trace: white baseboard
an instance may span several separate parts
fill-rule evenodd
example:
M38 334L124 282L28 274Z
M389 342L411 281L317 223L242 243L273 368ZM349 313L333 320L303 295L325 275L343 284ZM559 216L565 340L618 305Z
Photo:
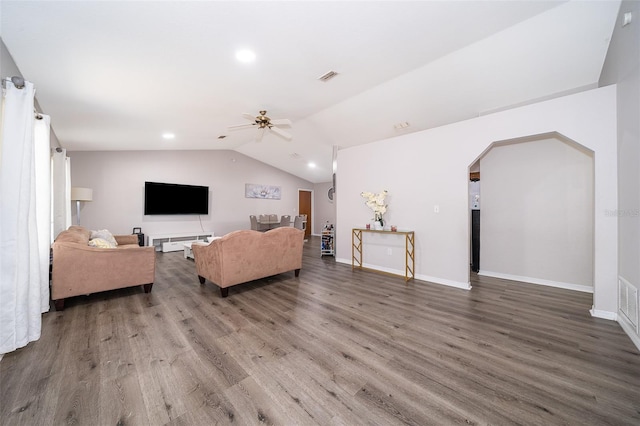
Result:
M447 286L466 290L470 290L472 287L470 282L460 282L426 275L418 274L416 278L421 280Z
M419 280L452 287L468 290L470 290L471 286L469 282L459 282L442 278L424 275L416 274L415 279ZM361 265L365 268L392 274L398 275L402 277L405 273L405 271L382 267L364 263L366 264ZM336 262L351 265L351 259L336 258Z
M593 293L593 287L591 286L560 282L529 277L501 273L482 270L477 273L479 275L510 280L553 287L589 293Z
M597 310L592 307L593 308L589 310L590 314L594 317L608 320L617 321L619 317L618 316L615 312L599 310Z
M335 260L338 264L339 263L345 264L350 266L351 264L351 259L340 258L336 257Z
M629 337L636 347L640 350L640 336L636 332L635 327L622 315L618 315L618 322L623 330Z

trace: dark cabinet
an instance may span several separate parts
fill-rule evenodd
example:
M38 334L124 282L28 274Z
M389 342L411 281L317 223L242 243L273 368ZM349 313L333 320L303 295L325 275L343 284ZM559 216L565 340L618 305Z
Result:
M473 272L478 272L480 268L480 210L472 210L471 227L471 268Z

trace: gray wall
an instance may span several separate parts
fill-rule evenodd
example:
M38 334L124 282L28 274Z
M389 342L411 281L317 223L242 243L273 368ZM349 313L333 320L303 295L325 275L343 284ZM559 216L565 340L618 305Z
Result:
M635 319L637 324L638 289L640 290L640 137L640 1L623 1L620 10L600 80L600 85L617 84L618 166L618 194L619 200L617 209L612 208L607 214L618 217L619 231L619 279L636 289L635 300ZM622 19L625 12L633 12L633 22L622 28ZM636 344L640 344L640 336L636 327Z
M329 199L327 194L332 185L331 181L324 183L318 183L314 185L314 200L313 213L315 218L312 233L316 235L320 235L323 228L326 223L335 224L336 217L334 201L330 200Z
M212 231L217 235L223 235L234 230L250 228L248 215L253 214L288 214L294 217L298 212L298 189L313 189L313 184L236 152L224 150L209 151L132 151L70 152L72 186L88 187L93 189L93 201L81 204L81 224L91 229L108 229L115 233L131 233L133 227L141 227L145 234L155 234ZM148 216L143 215L145 181L186 184L210 186L210 206L208 215ZM276 185L281 187L282 198L278 200L244 198L245 183ZM76 224L75 207L72 220Z
M481 237L480 266L481 274L588 291L593 291L593 155L570 144L554 138L493 147L480 161L481 185Z
M22 75L11 55L4 43L0 38L0 76L3 78L15 76L22 76Z

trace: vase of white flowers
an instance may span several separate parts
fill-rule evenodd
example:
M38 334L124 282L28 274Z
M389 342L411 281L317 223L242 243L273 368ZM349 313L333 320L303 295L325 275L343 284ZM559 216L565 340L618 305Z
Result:
M382 216L378 216L374 217L374 229L377 230L383 230L384 228L384 220Z
M385 212L386 213L388 205L386 205L384 201L387 195L387 191L383 189L383 191L377 194L369 192L362 192L361 196L366 199L365 204L370 208L371 208L374 214L374 229L378 230L382 230L384 226L384 220L383 216Z

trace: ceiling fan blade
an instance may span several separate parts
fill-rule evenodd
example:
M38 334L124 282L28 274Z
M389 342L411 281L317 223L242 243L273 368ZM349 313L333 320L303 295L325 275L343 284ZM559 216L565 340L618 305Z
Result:
M247 113L242 113L242 116L246 119L250 121L255 122L256 118L253 114Z
M292 135L274 126L270 127L270 130L279 136L287 140L292 140Z
M266 132L267 128L265 127L261 128L259 128L258 133L256 138L256 142L261 142Z
M252 124L245 124L228 126L228 130L235 130L252 128L253 127L257 125L254 123L250 123Z
M276 126L286 126L291 127L292 123L289 119L274 119L270 120L270 123Z

